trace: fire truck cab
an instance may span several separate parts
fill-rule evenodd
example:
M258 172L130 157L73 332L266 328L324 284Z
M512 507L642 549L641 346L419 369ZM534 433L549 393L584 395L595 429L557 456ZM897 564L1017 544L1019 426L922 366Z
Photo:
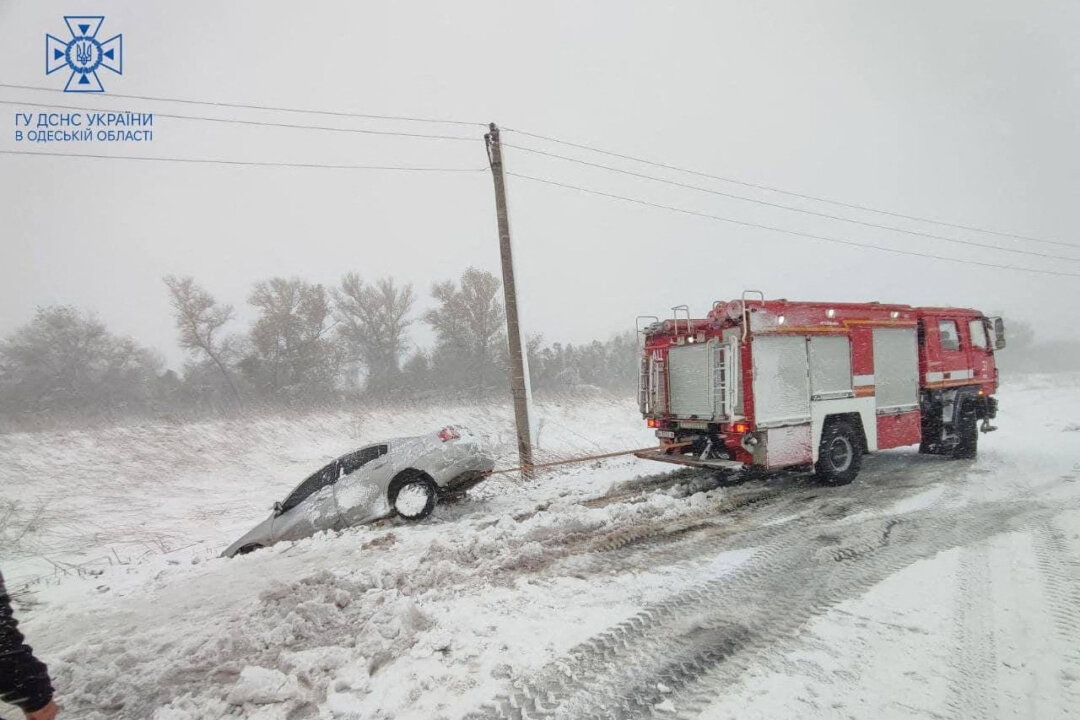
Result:
M639 392L640 411L662 442L659 450L640 453L638 457L730 471L754 467L767 470L810 465L824 482L846 484L858 474L863 453L918 444L921 452L970 459L976 454L979 431L994 430L989 421L996 416L998 377L994 353L1005 346L1003 322L973 309L920 307L876 303L831 303L766 300L761 292L747 290L739 300L715 303L706 318L693 319L685 305L675 309L672 319L639 318L639 333L643 336Z

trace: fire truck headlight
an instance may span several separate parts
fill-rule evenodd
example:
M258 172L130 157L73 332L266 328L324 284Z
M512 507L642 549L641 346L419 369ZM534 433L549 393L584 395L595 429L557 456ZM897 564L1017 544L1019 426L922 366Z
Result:
M777 323L781 325L785 324L786 317L783 315L779 315L777 318Z

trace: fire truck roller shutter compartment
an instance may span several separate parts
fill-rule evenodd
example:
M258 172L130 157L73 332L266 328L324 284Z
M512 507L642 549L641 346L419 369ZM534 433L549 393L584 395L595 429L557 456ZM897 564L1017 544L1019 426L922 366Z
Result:
M714 342L691 344L671 347L668 353L669 406L671 415L678 418L686 418L713 419L716 411L712 389L714 378Z
M758 427L766 428L766 467L773 468L811 461L810 384L806 335L759 335L754 338L752 344L754 389L754 417Z
M813 401L853 397L850 342L848 336L811 336L809 340L810 388Z
M866 449L873 450L877 448L875 402L873 396L855 397L852 372L851 339L846 335L816 335L810 337L808 348L810 363L812 429L811 445L813 462L817 462L822 433L830 417L842 415L850 419L852 415L857 415L866 439Z
M874 375L876 388L877 427L878 445L882 449L917 443L921 434L919 404L918 350L916 330L912 328L873 328Z

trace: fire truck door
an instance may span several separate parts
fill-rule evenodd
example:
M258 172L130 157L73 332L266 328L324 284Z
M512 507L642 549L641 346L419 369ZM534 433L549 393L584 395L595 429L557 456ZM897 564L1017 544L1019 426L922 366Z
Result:
M993 359L991 346L984 318L976 318L968 321L968 350L970 358L970 366L974 372L974 378L982 382L993 381Z
M971 364L968 352L962 337L959 323L955 318L939 317L935 320L930 320L927 335L930 344L928 356L926 384L931 387L955 385L957 381L968 380L972 377Z

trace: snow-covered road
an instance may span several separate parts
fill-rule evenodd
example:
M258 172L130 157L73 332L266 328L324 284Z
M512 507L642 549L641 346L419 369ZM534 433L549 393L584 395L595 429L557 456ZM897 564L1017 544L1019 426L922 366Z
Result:
M292 720L304 718L697 718L1070 717L1080 712L1080 385L1069 377L1066 384L1036 379L1005 389L999 432L984 437L977 461L951 461L898 450L868 457L858 481L845 488L821 488L801 474L783 475L733 488L719 488L706 473L674 471L627 458L569 470L523 485L510 478L492 481L418 526L392 521L274 548L230 561L211 558L228 533L205 531L193 547L31 582L20 603L26 630L55 673L61 701L73 718L180 720L226 717ZM548 407L551 449L568 453L600 443L635 445L644 438L632 406L595 403L590 407ZM212 483L198 483L192 470L181 485L196 489L147 518L146 531L175 534L181 518L207 515L198 499ZM213 498L233 531L239 509L255 505L250 487L218 485ZM353 441L333 434L319 452L277 437L279 452L306 464ZM165 476L132 492L131 503L153 508L147 493L173 493ZM114 539L121 528L106 513L80 508ZM499 414L484 431L496 438L507 416ZM32 540L57 544L77 528ZM265 484L280 491L286 474ZM22 560L26 579L37 566ZM253 458L250 447L233 454Z

